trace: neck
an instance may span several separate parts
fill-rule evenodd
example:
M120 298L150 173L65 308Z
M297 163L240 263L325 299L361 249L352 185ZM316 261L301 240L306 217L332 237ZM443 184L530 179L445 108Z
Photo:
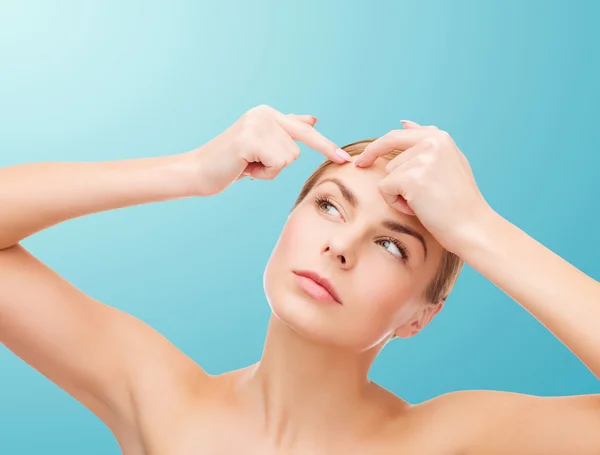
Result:
M276 317L271 316L262 358L251 370L247 384L260 407L266 431L278 445L294 445L297 440L322 444L329 440L335 441L341 432L365 430L366 413L373 412L373 385L368 378L368 372L382 345L361 353L316 343L300 335Z

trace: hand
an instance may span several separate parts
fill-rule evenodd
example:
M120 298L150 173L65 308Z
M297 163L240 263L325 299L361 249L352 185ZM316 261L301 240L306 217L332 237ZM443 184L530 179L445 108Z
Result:
M450 135L434 126L423 127L413 122L403 121L404 130L393 130L368 145L361 155L355 158L355 164L359 167L368 167L378 158L394 150L402 150L400 154L388 163L385 169L387 175L380 181L379 191L390 206L409 215L415 215L423 225L438 241L447 250L456 253L463 241L475 232L473 229L490 208L477 187L471 168L466 158L456 145Z
M329 159L337 163L353 161L350 156L314 129L317 118L307 115L285 115L268 106L262 105L251 109L224 132L200 148L190 152L198 170L198 195L205 196L216 194L224 190L234 182L248 176L258 179L270 180L276 177L284 167L288 166L300 156L300 149L296 141L300 141L323 154Z

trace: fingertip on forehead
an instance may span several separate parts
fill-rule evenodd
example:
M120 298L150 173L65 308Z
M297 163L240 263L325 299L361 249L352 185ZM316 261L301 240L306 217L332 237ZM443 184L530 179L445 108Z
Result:
M377 186L377 184L387 173L385 170L388 160L384 158L377 158L375 162L369 166L364 168L355 166L354 163L350 162L341 164L334 163L326 168L321 176L320 175L319 181L327 177L337 176L344 180L349 184L363 182L363 184L369 181L372 185Z
M357 166L352 163L347 163L352 165L351 167L358 171L367 171L371 170L380 171L384 171L386 166L390 161L390 159L384 156L385 157L377 157L370 165L365 167L363 166Z

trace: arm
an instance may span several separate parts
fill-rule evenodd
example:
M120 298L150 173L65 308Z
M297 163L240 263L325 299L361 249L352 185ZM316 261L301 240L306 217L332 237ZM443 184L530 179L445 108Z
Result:
M378 186L385 200L394 208L408 215L416 215L424 226L447 250L455 253L520 304L552 332L600 379L600 284L574 267L493 211L480 193L468 162L449 134L433 126L422 127L416 123L404 121L405 130L391 132L373 142L354 163L361 167L369 166L377 158L395 150L404 151L386 165L387 175ZM460 394L451 394L438 402L453 404L448 409L449 422L464 421L466 453L556 454L561 453L600 454L600 395L551 398L492 392L465 392Z
M448 250L456 254L519 303L562 341L600 380L600 284L577 269L493 211L480 193L468 161L448 133L433 126L422 127L414 122L403 121L406 129L389 133L371 143L355 161L356 166L367 167L379 157L395 150L404 151L386 165L387 176L378 185L385 200L394 208L408 215L416 215L425 228Z
M600 284L577 269L490 209L480 219L481 223L469 240L463 242L458 253L468 263L519 303L551 331L600 378ZM503 392L465 392L457 394L473 419L467 453L506 453L540 455L575 453L583 455L600 453L600 395L556 397L539 397Z
M195 364L150 327L125 313L99 302L81 292L31 255L18 242L29 235L66 220L88 214L117 208L190 196L194 194L195 168L186 154L169 157L98 163L34 163L0 169L0 341L9 349L81 402L97 415L114 431L134 427L139 394L160 389L160 395L176 404L177 397L168 394L174 387L165 387L185 375L203 380L205 375Z
M18 242L26 237L63 221L93 213L141 204L194 196L207 196L219 193L246 175L268 180L274 178L299 156L300 149L294 141L300 141L338 163L347 161L350 157L338 156L335 144L313 129L316 119L307 115L284 115L268 106L259 106L248 111L225 131L198 149L177 156L96 163L35 163L0 169L0 342L87 406L111 428L119 441L129 447L156 436L157 431L177 424L176 418L185 418L185 411L199 403L213 389L208 376L192 361L151 328L136 319L86 296L28 253Z
M461 454L468 455L499 455L503 454L520 455L562 455L566 454L589 455L596 455L600 453L600 395L556 397L541 397L522 394L496 391L463 391L450 393L433 399L428 403L434 407L436 416L441 417L441 427L448 427Z
M186 197L194 195L194 171L191 154L182 154L173 156L94 163L30 163L0 169L0 249L11 247L30 235L64 221L90 214L125 207Z
M555 335L600 379L600 283L580 271L495 212L489 208L479 220L477 230L474 235L463 241L457 254L476 270L500 288L528 311Z

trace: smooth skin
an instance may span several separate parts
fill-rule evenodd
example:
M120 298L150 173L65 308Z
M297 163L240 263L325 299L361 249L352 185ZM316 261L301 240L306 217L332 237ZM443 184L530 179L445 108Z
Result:
M409 122L372 143L354 162L314 129L315 117L282 114L268 106L257 106L246 113L226 131L198 149L174 156L98 163L33 163L0 168L0 342L91 410L111 429L125 454L255 453L368 454L600 454L600 395L547 398L495 391L469 391L450 393L413 406L366 379L375 356L392 336L409 337L421 331L445 304L430 305L417 297L434 270L443 248L453 252L518 302L562 341L600 379L600 285L493 211L479 192L467 160L446 132ZM134 205L217 194L241 178L273 179L299 156L298 140L337 163L327 174L351 186L363 204L353 209L333 183L321 184L290 216L265 272L265 290L273 312L261 361L249 367L213 377L148 325L81 292L25 250L20 240L71 218ZM337 308L318 305L295 287L290 274L280 276L281 269L320 264L339 290L344 304ZM403 238L410 256L405 260L391 242L382 242L374 222L384 215L411 226L424 236L430 249L426 259L416 239ZM367 307L359 292L377 279L377 294ZM316 191L330 194L333 203L316 205L313 201ZM392 149L406 150L390 162L380 157ZM389 296L403 295L400 304Z

